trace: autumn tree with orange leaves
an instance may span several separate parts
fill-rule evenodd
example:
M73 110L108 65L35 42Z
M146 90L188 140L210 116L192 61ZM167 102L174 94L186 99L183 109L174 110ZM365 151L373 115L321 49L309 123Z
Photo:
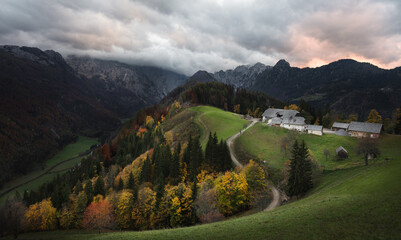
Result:
M100 233L102 229L112 229L115 225L115 221L113 215L113 208L111 204L108 200L101 200L97 202L93 202L89 205L84 213L83 226L86 229L98 229L99 233Z

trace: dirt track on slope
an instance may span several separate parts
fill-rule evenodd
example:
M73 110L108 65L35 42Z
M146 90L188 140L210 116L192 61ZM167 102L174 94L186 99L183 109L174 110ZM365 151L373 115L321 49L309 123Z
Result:
M254 120L249 126L227 139L227 143L230 153L232 160L236 167L238 167L242 168L243 166L238 160L235 155L234 152L234 142L236 138L237 138L244 132L250 128L258 122L259 121ZM264 211L268 211L272 210L281 205L281 195L277 188L276 187L272 185L271 190L273 194L273 199L271 203L269 205Z

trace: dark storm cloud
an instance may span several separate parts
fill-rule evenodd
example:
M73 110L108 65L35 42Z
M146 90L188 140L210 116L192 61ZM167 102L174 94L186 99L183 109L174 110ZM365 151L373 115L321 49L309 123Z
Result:
M35 46L45 49L54 49L64 54L81 54L139 64L150 64L191 74L200 68L210 71L235 67L236 65L260 62L272 65L280 58L285 58L294 66L315 66L342 58L353 58L363 61L368 61L388 68L401 65L401 4L397 1L322 1L272 1L210 0L194 1L172 0L115 1L101 0L74 1L26 0L6 0L1 2L0 15L0 44L10 44Z

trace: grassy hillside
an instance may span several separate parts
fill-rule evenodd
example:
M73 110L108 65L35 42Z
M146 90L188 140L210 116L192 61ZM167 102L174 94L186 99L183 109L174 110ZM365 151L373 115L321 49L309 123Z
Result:
M391 160L379 160L368 166L358 166L346 169L341 169L324 174L321 178L320 184L303 199L280 207L270 212L262 212L252 215L216 223L176 229L139 232L122 232L108 233L99 235L74 232L62 232L32 233L23 235L23 239L51 239L55 238L64 239L195 239L321 239L399 239L401 230L401 204L399 200L401 196L401 158L401 136L386 136L380 144L384 155Z
M326 135L320 136L305 134L295 134L295 138L299 140L304 140L314 156L316 160L328 170L347 167L362 164L359 157L356 155L355 148L357 142L356 138L332 135L324 134ZM281 142L282 138L287 137L290 131L282 128L265 126L266 124L259 123L243 134L242 134L239 140L247 152L254 156L263 159L272 166L276 168L283 168L283 163L290 158L290 150L292 146L288 146L287 155L281 149ZM336 160L336 147L342 146L349 151L349 159L340 161ZM324 149L328 149L330 153L327 162L323 153Z
M250 123L246 120L241 118L239 115L213 107L207 106L197 106L190 109L198 113L197 117L195 121L199 126L201 130L201 143L207 134L206 130L214 133L215 131L219 139L223 139L225 140L241 130ZM200 120L206 125L208 129L204 128L203 124L201 124L199 120ZM203 145L204 147L206 144L206 140Z
M40 185L44 183L52 180L56 175L64 172L72 167L76 164L79 163L82 157L77 157L80 153L84 152L90 148L93 145L99 142L95 139L80 136L76 142L68 145L62 150L57 154L46 162L43 169L32 172L31 173L16 179L6 184L1 191L0 194L4 192L13 187L23 184L23 185L10 192L6 194L0 198L0 206L4 202L7 197L13 194L17 191L22 195L25 190L31 190L37 189ZM51 171L44 175L51 167L54 167ZM75 158L69 161L63 162L64 161L71 158ZM33 179L36 180L29 181ZM30 183L24 184L26 182ZM56 167L53 166L57 165Z
M354 149L357 139L353 138L325 135L321 137L303 134L296 137L305 140L320 164L334 171L327 171L321 175L317 185L302 199L282 206L270 212L263 212L215 223L183 228L137 232L133 231L98 234L85 231L64 231L29 233L22 235L21 239L229 239L334 239L400 239L401 225L401 156L401 136L387 135L380 139L380 147L382 154L380 158L368 166L363 166L363 161L355 154ZM277 128L270 128L258 124L241 136L240 141L247 147L255 154L265 154L262 158L272 159L272 164L276 164L281 168L283 159L281 156L273 158L280 154L280 138L286 136L288 130ZM208 127L216 129L219 136L224 136L223 132L230 132L223 126L219 126L218 119L230 119L230 113L207 107L197 107L194 111L205 112L203 116L207 116ZM349 149L352 159L338 162L332 156L327 162L321 152L325 147L332 152L339 144ZM231 121L238 125L240 121L234 117ZM183 120L184 116L178 118ZM232 128L233 133L237 132Z

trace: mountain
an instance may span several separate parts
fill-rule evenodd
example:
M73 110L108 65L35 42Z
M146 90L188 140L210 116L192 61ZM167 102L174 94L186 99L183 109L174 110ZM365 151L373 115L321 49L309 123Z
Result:
M239 88L245 88L249 90L260 91L283 101L297 103L303 99L318 108L323 108L327 105L340 113L347 115L353 113L358 114L362 119L366 119L368 114L371 109L376 109L385 117L391 117L394 110L401 105L401 68L397 68L389 70L382 69L369 63L363 63L348 59L341 60L316 68L301 68L291 67L289 63L282 59L277 64L272 67L258 63L253 66L240 66L232 70L223 71L219 71L214 74L202 71L197 73L190 78L200 82L209 81L217 81L232 85Z
M344 59L316 68L302 68L291 67L289 63L284 60L280 60L273 68L267 69L257 77L255 84L250 88L254 90L258 90L285 101L296 102L303 99L314 105L323 108L327 103L333 109L345 114L356 113L364 119L372 108L376 109L382 114L387 117L391 117L392 113L401 103L401 78L400 69L385 70L368 63L362 63L349 59Z
M184 75L155 67L140 66L130 65L114 61L103 60L86 57L70 56L66 58L67 63L78 73L88 78L102 83L104 90L116 96L121 104L126 107L121 112L126 117L132 116L137 110L145 106L149 106L158 102L171 91L185 82L189 78Z
M232 85L238 88L250 88L254 85L257 78L261 73L267 69L272 68L261 63L257 63L254 66L244 65L239 66L232 70L223 71L219 71L211 75L217 80L217 81Z
M64 60L60 54L52 50L42 51L36 48L11 46L0 46L0 93L1 97L0 106L0 184L15 174L23 174L30 170L36 165L43 163L48 157L66 144L72 141L79 134L95 137L99 137L119 127L120 121L114 107L116 103L111 95L102 90L101 86L95 81L80 77L75 72Z

